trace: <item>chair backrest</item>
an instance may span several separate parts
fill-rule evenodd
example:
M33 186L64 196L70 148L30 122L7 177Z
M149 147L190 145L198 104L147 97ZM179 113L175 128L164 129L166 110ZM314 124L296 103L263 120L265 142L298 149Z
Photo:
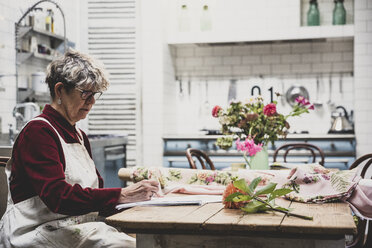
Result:
M5 172L6 162L10 159L7 157L0 157L0 218L2 217L6 210L7 205L8 191L8 185L6 176Z
M206 153L200 150L192 148L188 148L186 151L186 156L189 162L191 170L192 169L197 169L197 167L193 157L197 158L203 169L207 169L215 170L215 167L213 163L209 157ZM206 164L208 164L210 168L206 168Z
M324 158L325 160L324 152L318 147L312 144L306 143L289 143L281 146L275 150L273 157L273 161L276 162L280 151L284 151L283 158L284 162L287 162L287 156L290 151L301 150L307 150L313 158L312 163L316 162L316 157L319 156L320 160L319 164L324 165Z
M365 176L366 172L371 164L372 164L372 154L366 154L354 161L350 167L349 168L350 170L355 168L357 167L364 162L366 162L365 163L362 170L361 171L360 175L363 179Z
M359 219L358 221L357 230L357 234L353 236L353 240L351 243L347 244L346 245L347 248L366 247L371 247L372 237L372 222L364 219ZM360 176L365 179L366 172L371 164L372 164L372 154L366 154L362 156L355 160L349 168L349 170L353 169L359 166L360 165L364 164L362 170L361 168ZM368 225L369 225L368 230L368 232L367 237L365 234L367 226Z

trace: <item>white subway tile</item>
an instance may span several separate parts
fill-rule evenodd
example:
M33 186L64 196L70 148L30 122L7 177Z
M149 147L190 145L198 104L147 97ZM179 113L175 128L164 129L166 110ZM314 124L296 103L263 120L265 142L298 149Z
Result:
M301 73L310 73L311 71L311 64L308 64L302 63L300 64L293 64L291 65L291 69L292 73L296 74Z
M186 57L185 60L185 66L189 67L190 66L194 67L203 65L203 59L200 57L190 57L192 58Z
M323 53L322 56L322 61L327 62L342 61L342 53Z
M242 59L242 64L257 64L261 63L261 57L259 56L253 55L249 55L251 56L244 56Z
M232 72L232 67L230 66L224 65L226 66L215 66L213 71L215 76L216 75L231 76Z
M212 56L213 54L213 48L211 47L196 47L194 48L195 56Z
M251 66L247 65L243 65L239 66L234 66L232 67L232 71L233 75L245 75L247 76L251 74L252 73L251 70Z
M262 63L265 64L271 64L280 63L280 55L262 55Z
M206 65L222 65L222 57L205 57L203 58L204 62L203 64Z
M355 40L354 38L355 44L366 44L371 43L372 39L372 33L359 33L356 37L355 35Z
M246 56L250 55L252 51L252 47L248 45L243 45L239 46L233 46L232 49L232 55L235 56Z
M313 42L312 45L312 52L319 53L332 51L332 43L328 42Z
M353 61L354 57L354 53L352 52L346 52L342 53L342 60L345 61Z
M323 73L330 72L332 69L332 63L316 63L312 65L312 72L317 73Z
M290 44L273 44L272 47L272 54L283 54L290 53L291 51L291 49Z
M333 45L333 51L338 52L342 52L353 51L353 42L351 41L346 41L344 42L334 42Z
M261 55L266 54L270 54L271 52L271 45L269 44L263 44L261 45L252 45L252 54L256 55L260 54Z
M223 64L226 65L237 65L241 64L241 57L239 56L226 56L228 57L223 57Z
M302 61L303 62L307 63L310 62L320 62L321 60L321 55L318 53L306 53L308 54L303 54L301 55Z
M281 61L284 63L296 63L301 61L301 55L297 54L288 54L284 55L281 55Z
M280 74L290 74L291 72L291 65L289 64L275 64L277 65L272 65L272 73L277 74L277 73Z
M177 51L177 56L187 57L191 57L194 56L194 48L186 47L182 48L178 48Z
M253 65L252 68L252 73L253 75L264 74L270 74L271 72L271 70L270 65Z
M232 55L232 50L231 46L223 46L219 47L213 47L213 54L216 56L228 56Z
M311 43L295 43L291 44L291 49L292 53L307 53L311 52L312 48Z

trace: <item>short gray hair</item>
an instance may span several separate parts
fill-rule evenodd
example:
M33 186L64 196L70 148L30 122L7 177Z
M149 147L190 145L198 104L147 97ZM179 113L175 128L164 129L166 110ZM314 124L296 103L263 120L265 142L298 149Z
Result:
M50 92L52 99L56 98L55 97L54 86L59 82L63 83L67 91L68 91L76 87L84 89L88 89L96 92L99 91L104 91L108 89L109 84L105 70L103 64L89 56L72 49L70 49L61 57L56 59L49 64L47 68L46 83L48 84Z

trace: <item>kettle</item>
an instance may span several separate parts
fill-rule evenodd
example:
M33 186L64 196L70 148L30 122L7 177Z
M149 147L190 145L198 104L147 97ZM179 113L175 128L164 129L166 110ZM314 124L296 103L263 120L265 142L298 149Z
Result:
M353 134L354 132L354 128L352 123L349 119L348 114L346 110L343 106L337 106L335 110L331 113L332 122L331 127L328 133L348 133Z
M40 107L36 103L31 102L27 102L23 103L17 103L13 110L13 117L15 117L16 121L16 131L18 131L29 121L34 117L40 114Z

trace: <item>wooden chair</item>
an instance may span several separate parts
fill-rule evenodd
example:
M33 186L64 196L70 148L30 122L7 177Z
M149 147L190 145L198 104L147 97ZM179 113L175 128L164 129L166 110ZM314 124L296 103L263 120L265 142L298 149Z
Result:
M188 148L186 151L186 156L189 162L191 169L197 169L197 167L193 157L196 157L202 167L202 169L208 169L206 166L206 164L208 164L211 170L215 170L215 167L213 163L209 157L206 153L200 150L192 148Z
M348 248L353 248L362 247L367 248L372 247L372 222L370 221L359 219L358 221L357 230L357 234L353 236L353 240L351 243L347 243L346 246ZM372 154L366 154L354 161L352 165L349 168L350 170L360 166L364 166L361 169L360 175L362 178L366 178L365 177L366 172L372 163ZM367 225L368 227L368 232L366 235Z
M8 185L6 176L5 171L6 164L9 159L9 157L0 157L0 218L2 217L6 210L7 205L8 191Z
M289 143L281 146L275 150L273 157L273 162L276 162L280 151L284 151L283 158L285 163L286 161L287 163L287 156L290 151L301 150L307 150L313 158L312 162L315 163L316 161L316 157L319 156L320 160L319 164L324 165L324 157L325 159L324 153L320 148L314 145L307 143Z

